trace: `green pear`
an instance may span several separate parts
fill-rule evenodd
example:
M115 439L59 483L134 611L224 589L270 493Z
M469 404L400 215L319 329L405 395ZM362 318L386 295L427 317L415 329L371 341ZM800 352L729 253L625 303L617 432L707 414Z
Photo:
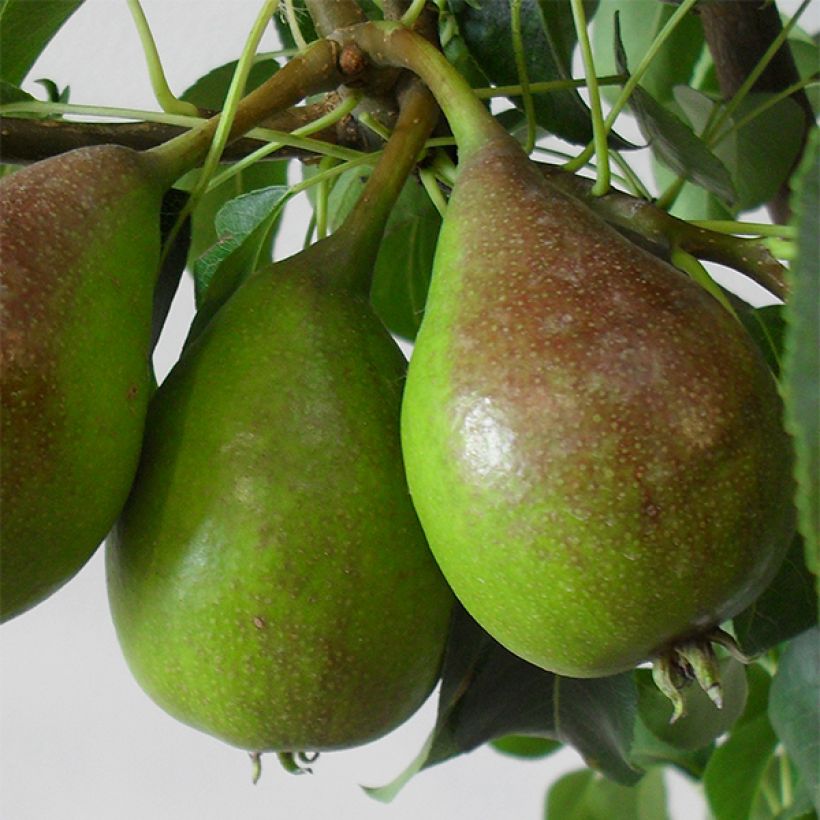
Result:
M109 598L120 644L136 680L159 705L183 722L254 752L334 749L366 742L397 726L418 707L436 682L453 599L428 549L407 490L400 449L399 416L406 365L404 357L368 304L369 281L386 215L432 124L430 100L422 93L423 104L408 101L383 158L355 209L338 232L295 256L256 272L234 293L193 340L151 402L141 463L134 488L107 548Z
M431 549L458 598L484 628L510 650L544 669L579 678L614 674L701 637L754 601L771 579L790 542L793 525L790 445L781 423L781 404L773 377L742 326L714 298L678 270L630 243L582 204L553 187L512 138L499 127L442 57L408 31L390 31L371 51L417 70L440 101L459 145L458 174L440 234L428 302L409 369L403 407L402 436L409 487Z
M137 462L150 387L149 354L153 287L160 255L159 212L168 180L152 156L114 145L79 149L30 166L0 181L0 239L3 294L2 421L2 572L0 576L0 604L4 621L44 599L79 570L106 534L126 498Z
M151 383L149 364L153 291L160 263L160 212L163 194L180 175L201 162L209 148L218 117L146 153L111 145L81 148L32 165L0 180L0 280L2 284L3 349L0 394L2 398L2 539L0 543L0 620L7 620L46 598L79 570L101 542L124 504L136 469ZM308 87L325 88L338 83L334 46L323 42L296 59L242 101L236 113L231 137L238 137L274 110L300 100Z

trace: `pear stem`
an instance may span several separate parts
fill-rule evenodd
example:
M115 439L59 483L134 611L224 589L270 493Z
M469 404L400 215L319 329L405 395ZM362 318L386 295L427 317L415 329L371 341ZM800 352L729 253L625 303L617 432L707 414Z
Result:
M423 37L397 23L389 22L370 22L334 33L334 38L345 44L356 43L376 65L406 68L416 73L428 87L446 116L463 159L478 150L488 142L497 139L510 140L510 136L492 116L475 94L472 88L440 51Z
M400 111L396 125L361 195L337 233L350 243L355 258L362 261L347 266L346 284L353 289L368 291L371 282L373 265L390 213L438 118L438 110L432 97L422 83L414 79L400 92Z
M244 98L237 108L228 141L237 139L270 115L293 105L312 94L331 90L346 80L338 65L338 45L330 41L318 41L303 53L296 56L268 80ZM157 160L160 174L171 183L202 161L207 154L222 115L217 115L192 130L146 152Z

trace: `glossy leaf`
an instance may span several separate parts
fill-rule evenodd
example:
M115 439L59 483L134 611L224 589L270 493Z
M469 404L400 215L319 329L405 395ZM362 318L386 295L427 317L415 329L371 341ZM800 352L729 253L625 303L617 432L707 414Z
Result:
M510 756L531 759L545 757L562 748L562 743L553 740L523 735L507 735L491 742L492 748L501 753Z
M668 817L666 789L662 769L654 769L646 774L637 785L630 787L612 782L590 770L576 771L562 777L553 784L547 795L545 818L549 820L664 820Z
M701 778L714 748L714 744L692 751L684 750L662 740L648 728L639 715L635 721L630 756L633 765L642 769L647 769L660 764L671 765L690 776L696 778Z
M571 77L571 53L575 43L574 25L569 0L521 0L521 27L529 82L552 81ZM520 81L516 67L510 6L507 2L474 3L467 0L449 0L449 6L457 21L461 35L474 59L492 83L498 85L517 85ZM593 137L589 110L577 92L572 90L533 96L535 116L539 125L571 142L585 144ZM521 97L511 97L512 103L520 105Z
M631 674L588 680L564 678L542 670L510 653L485 632L461 607L457 607L443 665L437 720L433 731L418 756L398 778L386 786L366 789L372 796L385 802L391 800L412 777L423 769L469 751L491 740L513 734L551 738L575 747L588 763L612 778L626 784L636 783L641 774L628 760L637 699Z
M19 86L36 60L60 28L82 4L82 0L1 0L0 5L0 78L10 84Z
M757 600L733 620L735 635L742 650L751 656L760 653L808 629L817 623L817 598L815 589L816 579L806 567L803 539L797 535L774 580Z
M785 327L782 305L778 304L756 308L743 303L735 309L738 316L764 356L775 377L779 376L782 356Z
M629 99L629 106L636 118L641 131L651 146L654 156L676 174L690 180L725 201L730 202L737 198L729 171L721 161L682 119L659 103L644 89L639 85L634 90ZM615 29L615 41L616 63L623 74L629 73L626 55L621 39L618 20L616 16Z
M788 755L794 762L814 802L815 807L820 811L820 629L814 628L805 632L790 642L780 658L777 672L771 684L769 700L769 718Z
M637 66L662 28L675 11L674 6L654 0L601 0L593 22L593 42L596 70L601 75L617 73L618 69L612 51L615 14L619 16L622 40L630 64ZM641 79L641 85L654 99L664 104L672 101L672 91L675 85L689 83L696 65L705 49L702 26L698 15L690 12L678 25L654 57L648 70ZM611 102L617 98L620 88L603 86L602 91Z
M795 177L792 201L793 223L797 231L797 257L791 269L792 293L785 309L787 327L783 371L783 380L787 425L795 443L798 517L800 530L805 540L807 566L816 573L820 570L818 555L820 548L820 389L818 385L820 370L820 244L817 239L817 227L820 223L820 134L816 129L812 135L804 158Z
M16 102L23 102L34 101L35 97L17 86L4 80L0 80L0 104L8 104Z
M710 759L703 776L703 781L710 809L716 820L748 820L751 809L760 788L761 781L775 749L777 738L766 715L762 714L746 723L736 727L725 743L716 749Z

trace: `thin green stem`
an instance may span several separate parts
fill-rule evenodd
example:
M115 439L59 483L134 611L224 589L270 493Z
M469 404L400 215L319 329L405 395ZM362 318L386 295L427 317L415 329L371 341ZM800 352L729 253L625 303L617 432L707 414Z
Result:
M302 33L297 17L294 5L293 0L285 0L285 9L286 19L293 39L300 51L304 50L308 45Z
M600 94L595 69L594 59L588 33L586 15L582 0L571 0L571 6L575 28L582 56L588 87L593 133L593 142L598 165L596 181L592 194L598 196L605 194L610 186L609 154L607 140L607 128L604 121Z
M628 186L635 195L643 199L649 200L653 197L638 175L620 153L615 150L610 153L611 160L619 167Z
M158 112L139 109L46 102L40 101L29 101L10 103L0 106L0 116L24 113L51 114L68 114L107 118L114 118L130 120L138 120L176 126L189 127L200 125L205 121L202 117L189 115Z
M644 76L655 58L664 44L698 0L683 0L656 37L632 74L625 84L619 96L610 111L605 121L605 125L608 132L612 129L615 121L628 102L629 98ZM594 143L590 143L573 161L565 166L565 170L576 170L584 165L595 152Z
M785 808L790 807L794 800L791 768L789 757L784 748L781 748L779 755L780 777L780 798L781 805Z
M803 0L795 13L772 41L766 51L732 98L726 105L710 129L704 132L703 138L709 142L714 135L734 113L746 97L788 37L789 34L809 4L812 0Z
M360 123L364 125L382 139L386 141L390 135L390 131L371 114L363 111L358 118Z
M457 174L457 168L448 155L444 151L436 151L431 165L437 174L449 187L453 187Z
M818 77L802 78L779 92L770 96L758 106L743 117L733 122L722 132L709 139L709 146L718 145L734 132L738 131L772 107L776 105L784 99L807 87L818 83Z
M689 220L691 225L720 233L755 236L771 236L789 239L795 239L797 235L795 226L763 223L756 223L727 220Z
M686 273L696 282L707 291L736 319L738 318L734 310L726 296L699 260L679 246L674 246L670 255L671 263Z
M308 223L303 242L303 249L307 249L312 243L313 237L316 227L316 214L313 212Z
M317 239L322 239L328 235L328 201L331 188L331 183L330 179L324 179L318 183L316 195L316 206L314 210L315 215L316 231ZM336 162L331 158L325 157L321 161L319 166L320 170L326 170Z
M431 168L423 168L419 174L421 182L429 198L441 217L443 218L445 214L447 206L447 202L438 183L437 175Z
M532 82L527 85L531 94L563 91L587 86L587 79L567 79L560 80L537 82ZM508 85L477 88L473 89L475 94L482 99L501 97L519 96L523 94L523 88L519 85ZM597 79L599 87L604 86L621 85L627 78L623 75L607 75Z
M794 261L797 257L797 247L795 242L775 237L768 237L762 240L765 246L775 258L787 261Z
M305 141L297 139L321 131L339 121L353 110L359 102L360 92L351 92L336 108L314 121L296 129L284 139L278 139L258 149L240 160L221 173L214 176L209 185L209 190L221 184L231 177L282 147L286 145L294 146L296 140L305 145ZM344 159L355 158L360 153L349 149L341 149L320 141L312 141L315 146L316 152L337 159ZM255 132L263 129L254 129Z
M146 17L139 0L127 0L127 4L137 29L147 65L149 76L156 100L164 111L168 113L197 116L199 112L195 105L178 99L173 93L168 85L156 44Z
M686 182L686 178L681 176L675 179L657 199L656 203L658 207L664 210L669 210L677 199Z
M524 150L528 155L532 153L535 144L537 127L534 108L526 62L522 32L521 11L522 0L510 0L510 7L513 53L520 83L522 100L527 124L526 139L524 145Z
M427 0L411 0L413 1L401 17L400 22L405 26L409 28L413 26L426 5Z

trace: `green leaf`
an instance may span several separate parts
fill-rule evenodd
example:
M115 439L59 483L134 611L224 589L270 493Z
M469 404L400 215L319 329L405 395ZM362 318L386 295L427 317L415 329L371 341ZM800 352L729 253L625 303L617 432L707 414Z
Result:
M216 215L225 204L236 197L256 190L278 186L287 186L287 161L276 161L266 160L258 162L236 174L217 187L207 192L199 201L192 215L192 238L189 255L189 264L192 268L198 259L220 240L216 225ZM188 175L178 184L189 191L200 175L197 169ZM279 223L276 219L266 239L266 246L272 245ZM259 258L265 257L267 253L263 250Z
M756 93L748 95L734 114L721 129L721 134L730 128L729 133L712 147L713 152L729 169L737 195L736 204L741 211L751 209L771 199L788 176L800 147L804 114L793 100L784 99L739 129L733 127L771 98L770 94ZM696 130L702 132L716 104L711 98L699 91L679 85L675 90L675 98Z
M568 0L521 0L521 26L529 82L552 81L571 78L571 54L576 42L571 8ZM515 62L510 6L509 2L487 2L475 4L462 0L449 0L450 8L457 21L461 35L474 59L492 83L498 85L516 85L520 82ZM537 124L572 143L585 144L592 139L591 114L576 90L568 90L555 93L532 95ZM521 97L511 97L511 102L521 105Z
M226 203L218 212L215 220L219 241L197 260L193 269L197 307L197 312L188 337L190 343L219 308L256 267L263 244L273 225L279 218L289 196L289 189L284 186L275 185L245 194Z
M755 308L743 302L735 306L736 313L757 345L775 376L779 376L780 370L785 330L785 321L783 315L783 306L778 304Z
M710 759L703 776L703 781L709 806L716 820L749 820L750 811L760 788L761 781L775 749L777 738L765 713L735 728L725 743L716 749Z
M593 40L596 68L598 75L614 74L618 72L611 46L614 35L614 15L619 15L622 40L631 65L638 64L675 10L672 5L650 0L601 0L593 22ZM705 48L702 26L698 15L690 13L678 25L657 53L641 81L642 87L656 100L665 105L673 100L672 90L676 84L689 84L695 67ZM621 90L616 87L602 87L602 93L613 103Z
M636 782L641 775L627 760L636 705L636 693L630 674L590 680L560 678L518 658L495 641L462 608L457 605L444 659L436 725L421 751L410 765L392 782L382 787L365 789L374 798L389 802L416 773L428 767L469 751L491 740L513 734L550 738L574 746L590 764L616 780L629 784Z
M817 227L820 222L820 132L815 128L810 138L804 158L794 178L792 202L793 224L797 231L797 257L791 268L791 295L784 310L787 324L782 384L786 409L786 423L795 443L798 517L800 530L805 540L807 566L816 573L820 570L820 432L820 271L820 244L817 237Z
M742 650L749 655L758 654L810 628L817 623L817 599L815 591L816 580L806 566L803 539L798 535L794 540L777 574L769 586L755 602L733 619L735 636Z
M723 203L713 194L698 185L690 183L685 183L670 210L671 214L679 218L691 220L696 219L729 220L734 219L738 211L736 207L730 207ZM661 191L677 179L677 175L673 173L654 157L652 161L654 175Z
M319 38L318 37L304 0L294 0L293 6L302 36L308 44ZM273 19L276 30L280 40L285 48L293 49L297 47L292 35L291 30L286 18L284 4L281 4Z
M684 750L663 741L654 734L638 715L633 728L633 738L630 753L630 759L634 765L642 769L648 769L659 764L670 764L690 776L700 780L712 753L714 749L714 744L692 751Z
M562 748L562 744L557 741L542 738L520 735L508 735L492 741L490 745L497 751L503 754L515 757L531 759L545 757Z
M662 769L654 769L646 774L637 785L629 787L614 783L589 770L582 770L565 775L553 784L547 796L545 817L549 820L664 820L668 818L666 789Z
M24 102L33 101L37 98L15 85L4 80L0 80L0 104L7 104L17 102Z
M215 68L200 78L180 95L182 99L204 109L219 110L223 108L226 96L237 65L237 61L233 61ZM280 66L274 59L265 59L253 64L249 73L245 87L245 93L252 91L276 73Z
M743 665L730 658L720 661L720 672L723 689L724 704L722 709L717 709L700 687L692 683L682 690L687 714L674 723L670 723L673 710L671 702L660 692L653 681L651 671L643 669L636 670L635 674L638 691L638 712L645 725L659 739L681 750L692 751L709 745L730 729L744 711L747 695L746 671Z
M812 628L791 641L780 658L777 672L771 684L769 700L769 718L786 751L795 764L812 797L815 806L820 811L820 629Z
M441 218L422 185L415 177L411 177L406 183L391 211L375 265L370 297L376 313L392 333L411 340L415 338L422 318L428 290ZM331 226L334 231L340 226L361 194L369 173L369 169L353 168L340 176L328 199Z
M57 32L68 19L82 4L82 0L0 0L0 79L18 87L25 78L33 64Z
M641 132L650 144L654 156L676 174L690 180L725 201L732 202L736 195L730 174L725 166L694 131L675 114L660 104L639 84L629 98L629 106L636 118ZM615 18L615 43L616 63L622 73L628 74L628 66L624 49L620 36L619 19Z

